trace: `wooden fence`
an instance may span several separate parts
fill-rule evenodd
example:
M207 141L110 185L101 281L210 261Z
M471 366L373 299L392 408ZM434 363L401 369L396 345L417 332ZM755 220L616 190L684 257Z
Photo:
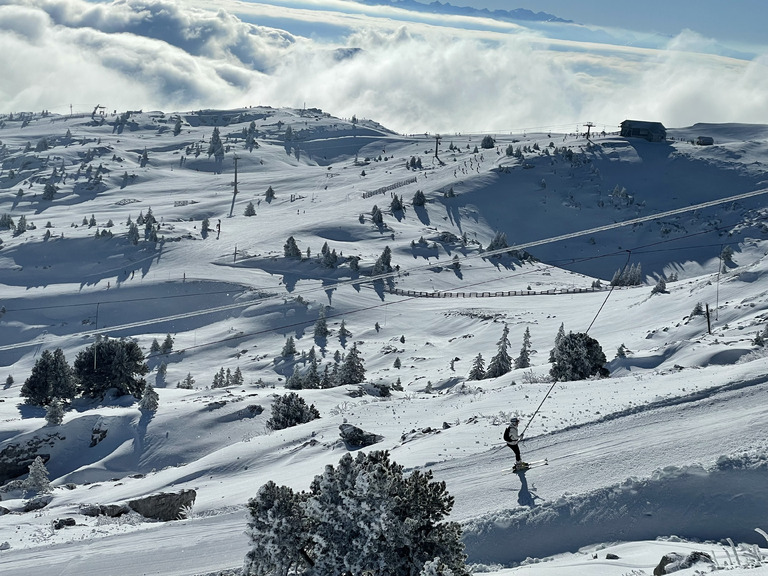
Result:
M397 182L387 186L371 191L363 192L363 198L368 198L380 194L384 194L387 192L409 184L416 183L418 178L412 177L405 180Z
M587 288L551 289L542 291L524 290L499 291L493 292L489 291L485 292L457 292L417 291L394 288L390 290L391 293L402 296L411 297L442 298L479 298L500 297L523 296L548 295L555 295L576 294L598 292L611 288L608 286L598 288L593 287Z

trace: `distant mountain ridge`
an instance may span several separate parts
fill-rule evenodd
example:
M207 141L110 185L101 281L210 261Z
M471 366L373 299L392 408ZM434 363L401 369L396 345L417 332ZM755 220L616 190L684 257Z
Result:
M534 12L530 10L520 8L509 10L490 10L486 8L480 9L471 7L455 6L449 3L442 3L436 0L428 4L412 0L357 0L358 3L374 6L391 6L403 8L419 12L484 17L489 17L497 20L510 21L534 21L570 23L574 21L562 19L544 12Z

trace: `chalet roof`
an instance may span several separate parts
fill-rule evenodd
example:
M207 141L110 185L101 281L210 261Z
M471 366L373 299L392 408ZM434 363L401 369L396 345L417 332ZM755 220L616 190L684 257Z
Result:
M663 129L663 130L667 130L661 122L652 121L632 120L629 119L622 121L621 126L627 125L626 124L638 126L644 126Z

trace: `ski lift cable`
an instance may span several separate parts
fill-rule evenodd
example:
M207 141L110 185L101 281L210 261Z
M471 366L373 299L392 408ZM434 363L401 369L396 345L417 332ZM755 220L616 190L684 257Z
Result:
M617 283L611 283L611 287L602 304L595 315L592 321L589 325L585 332L588 334L590 330L599 316L611 295ZM631 256L631 250L627 250L627 260L624 265L623 269L626 270L630 260Z
M520 436L523 436L526 430L527 430L534 418L536 416L558 382L559 381L555 380L534 412L531 416L523 430L520 434Z
M529 419L521 434L522 436L530 425L551 393L558 381L555 380L534 412ZM616 285L612 284L610 289L603 302L585 333L588 333L594 323L606 304ZM627 260L623 268L625 271L631 258L631 250L627 250Z

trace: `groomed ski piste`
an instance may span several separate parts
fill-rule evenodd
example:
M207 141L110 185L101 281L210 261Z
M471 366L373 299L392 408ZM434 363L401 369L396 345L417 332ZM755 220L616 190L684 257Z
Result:
M47 468L55 488L45 509L24 513L20 494L1 494L0 557L5 575L208 574L240 567L247 549L245 504L268 479L304 491L315 476L349 452L338 431L345 421L384 438L374 445L409 470L431 470L456 499L450 519L462 523L468 565L491 575L531 574L650 575L664 553L706 552L731 574L767 574L766 541L756 528L768 529L768 441L765 435L768 359L754 337L767 326L765 195L726 201L768 187L762 162L768 149L768 127L740 125L702 125L671 130L668 143L654 143L607 134L592 139L555 133L497 135L493 149L480 148L483 135L443 136L435 159L435 135L402 136L366 119L353 123L316 110L248 108L237 110L3 118L0 213L27 220L28 231L0 230L0 381L13 377L0 391L0 449L46 437ZM25 405L18 392L43 350L62 348L69 363L99 335L136 338L144 351L171 333L173 352L150 358L147 379L161 396L157 413L142 416L134 398L75 399L61 426L46 426L43 409ZM298 392L322 417L307 424L273 432L265 427L273 400L312 345L328 366L355 343L365 361L366 385ZM608 359L609 378L557 383L549 395L549 353L559 326L597 338ZM83 505L119 503L144 495L185 488L198 491L191 518L161 524L131 513L115 519L82 515ZM531 331L532 365L489 380L466 379L477 353L490 359L507 324L512 357L517 356L526 327ZM500 435L513 414L528 426L522 446L524 459L549 461L523 474L501 473L515 461ZM513 246L574 233L573 237L528 249L534 259L483 255L497 231ZM129 242L126 223L151 209L160 224L157 241ZM575 233L721 199L710 207L583 236ZM615 270L642 263L644 284L608 290ZM386 245L392 250L393 276L375 283L366 279ZM221 367L244 373L244 386L210 388ZM324 343L313 340L313 326L324 305L331 334ZM206 152L215 125L228 149L220 162ZM335 269L321 265L321 247L325 243L340 256ZM258 146L247 151L242 133L254 121ZM287 237L296 238L302 260L283 256ZM281 349L291 335L299 352L294 360L281 358ZM399 380L404 389L382 398L376 388ZM40 198L55 167L53 201ZM698 303L710 307L711 334L705 316L692 314ZM402 195L406 210L391 212L392 194ZM697 135L712 135L715 146L693 146ZM55 531L53 521L67 516L77 524ZM342 320L353 335L343 344L337 337ZM417 189L428 198L423 208L410 204ZM664 292L651 294L662 273L669 279ZM678 573L692 575L711 568L698 563ZM381 225L370 220L374 203L384 212ZM175 387L189 374L196 380L192 390ZM235 152L238 158L237 195L233 201ZM285 126L291 126L297 139L285 142ZM726 245L734 251L732 259L720 259ZM164 379L156 374L161 361L168 365ZM359 273L344 260L359 257ZM405 167L413 156L423 168ZM249 202L257 214L243 216ZM505 152L520 147L522 158Z

